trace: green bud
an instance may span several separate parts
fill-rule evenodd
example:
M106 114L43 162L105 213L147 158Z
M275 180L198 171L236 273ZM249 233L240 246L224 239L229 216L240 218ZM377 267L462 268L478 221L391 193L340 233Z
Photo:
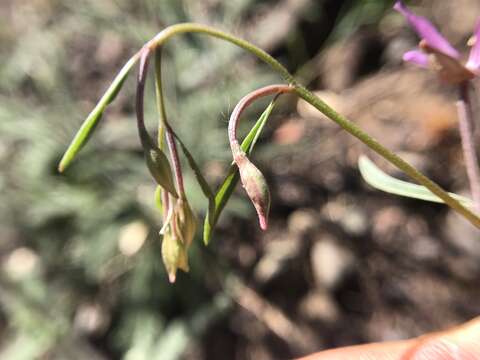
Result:
M152 176L158 184L174 196L178 197L175 187L171 169L170 164L166 156L162 150L155 146L148 146L144 149L146 161L147 166Z
M187 249L191 244L195 235L196 230L197 226L197 220L195 215L189 205L188 201L185 199L179 199L177 205L175 212L174 218L176 222L176 228L178 231L178 236Z
M173 210L173 215L167 220L167 224L164 225L165 229L162 244L162 256L164 264L168 273L171 284L175 281L177 268L189 272L188 257L188 250L194 238L197 225L197 220L186 199L181 197L177 201Z
M176 275L178 268L188 273L189 269L187 251L186 247L178 237L174 233L171 226L163 236L162 245L162 257L165 267L167 271L170 283L174 283L176 279Z
M268 185L263 175L260 171L247 157L244 153L240 153L235 157L235 161L239 169L241 181L257 212L258 217L261 229L266 231L268 224L268 218L270 207L270 194Z

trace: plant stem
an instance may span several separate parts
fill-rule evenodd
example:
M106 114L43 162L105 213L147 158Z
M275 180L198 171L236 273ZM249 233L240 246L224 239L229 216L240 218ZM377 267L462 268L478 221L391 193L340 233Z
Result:
M149 62L149 55L151 50L149 48L145 48L141 51L139 69L137 81L136 104L136 113L138 130L139 132L141 141L144 148L152 147L152 141L146 129L144 118L144 96L146 76Z
M176 144L170 124L168 123L162 87L161 55L161 48L157 48L155 51L155 84L157 108L159 115L159 123L158 146L163 146L163 136L164 131L171 158L174 172L179 193L182 198L185 198L185 193L183 177Z
M208 26L192 23L184 23L171 26L165 29L158 34L145 45L153 49L162 46L167 40L175 35L183 33L201 33L222 39L238 46L251 53L266 63L283 77L288 84L295 87L294 91L302 98L339 125L344 129L405 173L420 184L423 185L440 198L449 206L463 216L474 225L480 229L480 217L454 199L444 190L438 185L395 154L387 149L376 140L371 137L351 121L339 114L306 88L296 83L293 77L284 66L263 50L248 42L232 35Z
M479 229L480 227L480 218L473 212L469 209L465 207L458 201L453 198L437 184L424 175L397 155L390 151L382 145L375 139L370 136L349 120L336 112L312 93L302 86L296 84L296 91L299 96L316 108L347 131L398 168L414 180L423 185L440 198L449 206L463 216Z
M474 202L475 210L480 213L480 174L473 133L473 113L469 93L470 86L468 82L463 82L459 88L460 97L457 102L457 106L459 126L459 131L461 139L466 169L470 185L471 194Z
M154 60L155 68L155 83L156 101L157 111L159 116L158 133L158 145L160 149L163 149L164 145L166 114L163 93L162 88L161 71L161 48L157 48L155 52L155 62Z
M230 117L228 129L228 133L231 149L234 157L240 153L244 153L241 149L240 145L237 139L237 129L238 125L241 115L246 108L254 101L259 98L270 95L275 94L279 94L288 92L292 92L294 88L288 85L281 84L279 85L270 85L256 90L243 97L238 103L235 107Z
M171 130L168 126L166 129L166 137L167 143L171 157L173 168L175 175L176 180L179 193L181 198L185 198L185 191L183 177L177 149L176 143Z

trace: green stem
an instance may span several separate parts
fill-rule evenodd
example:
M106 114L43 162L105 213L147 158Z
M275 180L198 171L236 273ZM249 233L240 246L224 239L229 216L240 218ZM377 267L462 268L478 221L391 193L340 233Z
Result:
M161 69L161 48L157 48L155 52L155 62L154 60L155 68L155 79L156 101L157 111L159 116L158 133L158 145L161 150L164 146L165 127L166 117L166 113L164 100L162 88Z
M183 23L168 27L155 36L147 45L153 49L160 47L175 35L185 33L200 33L222 39L238 46L251 53L266 63L274 70L282 76L288 84L295 87L295 92L302 98L339 125L344 129L405 173L419 183L423 185L440 198L449 206L463 216L479 229L480 227L480 217L453 198L444 190L438 185L395 154L383 146L378 141L371 137L351 121L341 115L331 108L324 102L303 86L299 85L285 67L263 50L248 42L232 35L208 26L192 23Z
M394 153L390 151L348 119L339 114L308 90L302 86L296 84L295 91L300 97L306 101L358 139L398 168L413 179L427 188L433 193L443 200L447 205L454 209L478 228L480 228L480 218L473 212L464 206L458 201L452 197L438 185Z

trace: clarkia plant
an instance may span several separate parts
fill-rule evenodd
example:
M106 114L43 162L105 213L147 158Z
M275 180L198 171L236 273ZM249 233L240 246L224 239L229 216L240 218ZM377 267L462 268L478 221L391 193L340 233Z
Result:
M100 120L107 106L113 101L133 67L138 64L136 103L137 126L141 144L144 151L146 164L153 179L157 185L154 198L162 215L163 225L159 232L162 239L162 257L170 282L175 282L178 269L189 271L188 252L194 239L198 225L197 217L189 205L183 182L183 176L178 147L182 150L188 164L194 173L203 193L209 201L203 226L203 239L205 246L210 242L215 225L237 183L241 182L257 213L261 229L267 230L270 205L270 194L267 182L261 172L252 162L249 157L262 130L280 95L288 93L302 98L417 182L423 193L423 198L446 203L480 229L480 218L470 207L468 201L448 193L409 164L383 146L352 122L339 114L311 92L297 82L289 72L275 59L253 44L227 33L208 26L192 23L185 23L171 26L163 30L148 42L126 63L98 103L83 123L59 164L59 171L64 171L89 139ZM161 51L165 43L174 36L183 33L197 33L218 38L236 45L262 60L283 77L286 83L267 86L253 91L242 98L232 112L227 130L233 161L223 181L215 191L208 184L188 147L175 132L167 117L162 87ZM144 100L145 84L151 59L154 58L154 71L158 118L158 135L156 141L151 137L144 123ZM274 98L251 129L241 143L237 137L237 126L245 109L256 100L267 96ZM432 27L424 19L420 21L400 3L395 6L406 15L411 23L423 29L421 33L438 40L438 32L424 31ZM379 179L377 169L371 167L367 169L360 163L363 176L374 175L373 185ZM441 51L428 42L428 47L422 47L429 54ZM456 55L449 47L440 47L452 59L457 60ZM477 59L479 50L475 46L472 58ZM475 70L465 69L473 74Z

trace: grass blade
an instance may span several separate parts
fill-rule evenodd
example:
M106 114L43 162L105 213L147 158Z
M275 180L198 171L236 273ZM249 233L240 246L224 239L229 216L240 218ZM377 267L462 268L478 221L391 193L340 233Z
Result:
M59 172L63 172L70 164L81 149L89 139L99 122L107 106L114 100L121 88L127 76L139 58L135 54L123 67L117 75L105 93L83 123L60 161L58 168Z
M217 222L219 217L239 180L239 173L236 165L232 163L229 169L226 177L216 192L214 202L214 206L210 207L204 222L204 229L203 238L205 245L208 245L212 235L213 229ZM253 127L243 141L241 145L242 150L246 152L249 155L253 150L255 144L269 117L275 105L275 100L272 101L261 115Z
M442 200L425 187L394 178L384 172L379 168L368 158L362 155L359 159L358 164L361 175L368 184L377 189L389 193L405 197L413 198L426 201L440 203L444 203ZM449 193L450 196L454 198L467 207L472 207L473 201L467 198L453 193Z

